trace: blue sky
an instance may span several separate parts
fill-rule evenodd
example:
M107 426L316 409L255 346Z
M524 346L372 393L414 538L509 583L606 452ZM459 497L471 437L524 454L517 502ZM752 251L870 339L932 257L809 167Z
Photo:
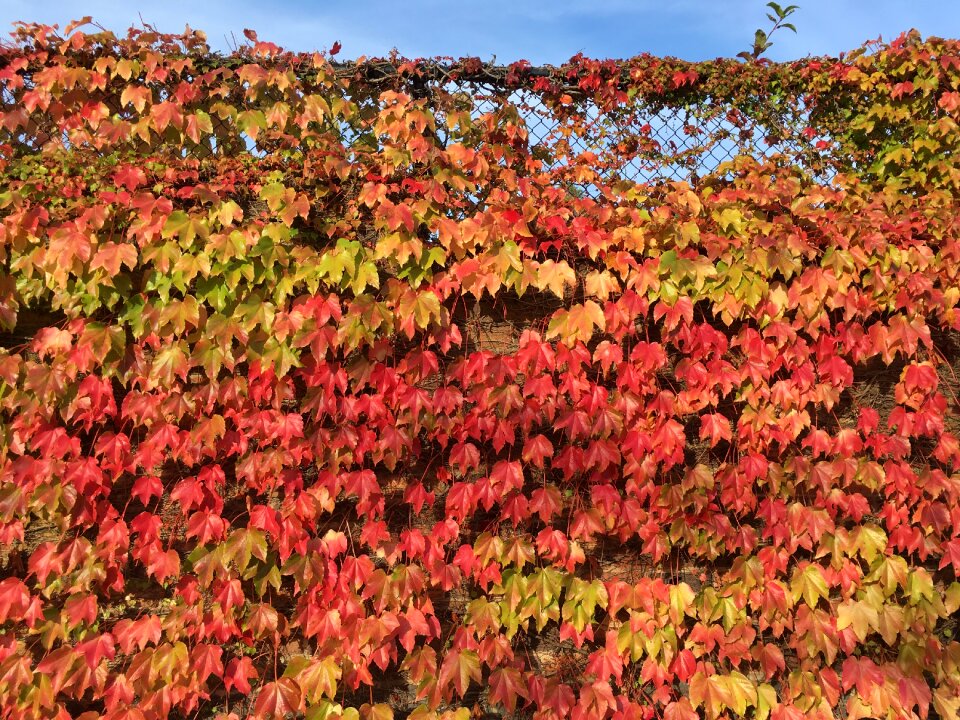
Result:
M733 55L749 47L755 28L766 25L764 0L560 0L537 2L518 0L486 0L477 3L460 0L164 0L84 0L0 0L0 27L8 28L15 19L62 24L84 15L92 15L97 22L117 32L143 19L166 31L181 31L185 24L204 30L215 49L227 49L231 33L242 41L245 27L256 29L260 37L294 50L325 49L338 40L344 45L340 58L386 55L394 47L408 57L446 55L473 56L505 62L526 58L536 64L558 64L580 51L592 57L627 57L644 51L694 60ZM793 0L802 7L794 17L799 33L778 32L768 56L775 60L838 53L880 36L890 40L905 29L917 28L926 36L960 37L960 3L948 0Z

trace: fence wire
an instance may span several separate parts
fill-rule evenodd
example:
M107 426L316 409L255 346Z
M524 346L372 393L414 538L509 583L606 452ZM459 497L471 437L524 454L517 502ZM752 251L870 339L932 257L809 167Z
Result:
M801 99L774 109L753 98L742 107L733 99L693 95L681 102L639 97L601 108L589 94L573 90L564 103L546 100L533 83L506 82L502 72L487 72L483 79L452 79L441 64L434 64L412 79L394 71L364 80L351 79L347 93L352 100L374 110L381 106L385 90L405 92L424 102L437 119L437 142L444 144L451 140L443 122L451 110L468 108L472 119L511 117L512 132L521 134L527 153L560 181L580 186L585 193L595 193L594 184L564 175L568 168L591 164L605 181L616 180L645 183L667 180L693 180L744 154L760 159L780 154L820 175L825 166L815 138L807 130L808 114ZM223 119L210 112L214 131L201 142L171 149L186 157L206 158L244 151L264 159L281 146L267 132L255 138L239 132L234 119ZM22 154L37 153L53 141L67 148L73 141L56 121L42 118L15 134L8 134L0 153ZM136 121L136 113L122 103L118 90L109 88L91 94L91 102L102 102L110 117ZM369 123L343 123L339 133L345 148L362 141L377 144ZM18 107L22 94L2 88L2 110ZM154 88L152 102L163 102L171 88ZM527 79L547 76L552 70L533 68L526 73ZM355 72L358 65L339 65L338 74L342 76ZM583 153L592 153L590 163L583 163ZM242 96L241 82L234 90Z

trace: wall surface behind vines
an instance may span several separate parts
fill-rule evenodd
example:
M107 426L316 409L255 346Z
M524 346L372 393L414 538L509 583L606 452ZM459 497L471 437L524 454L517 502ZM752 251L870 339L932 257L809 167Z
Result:
M0 718L209 718L419 718L633 719L960 718L960 435L957 370L960 358L960 42L908 35L833 59L692 63L646 56L615 62L575 57L562 68L384 60L333 65L325 53L293 55L255 37L229 57L211 53L200 33L178 36L22 25L0 56Z

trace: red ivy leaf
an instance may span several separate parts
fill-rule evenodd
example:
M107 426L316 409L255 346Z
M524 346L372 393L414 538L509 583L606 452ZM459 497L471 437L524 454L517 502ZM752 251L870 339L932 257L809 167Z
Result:
M258 695L254 706L253 717L264 720L271 718L284 718L287 713L299 712L302 702L302 693L298 684L292 678L282 678L276 681L270 682L263 685Z
M469 650L451 650L446 655L439 671L439 681L442 687L455 687L460 697L464 697L471 681L478 683L481 681L481 670L479 657L475 651Z
M706 414L701 416L700 438L703 440L710 439L711 447L716 447L721 440L729 442L732 440L732 433L730 423L728 419L719 413Z
M224 673L223 678L224 684L228 691L234 688L245 695L249 694L251 690L250 680L259 677L253 665L251 658L247 656L238 658L233 658L228 664Z
M529 698L521 673L517 669L510 667L502 667L491 671L489 678L489 696L490 700L503 706L509 713L513 713L519 698Z

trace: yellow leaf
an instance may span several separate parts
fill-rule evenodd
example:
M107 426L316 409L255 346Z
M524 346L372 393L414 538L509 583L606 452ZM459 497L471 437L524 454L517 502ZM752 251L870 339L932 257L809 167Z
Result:
M687 221L680 226L679 234L682 241L679 247L686 247L692 244L697 244L700 240L700 232L699 227L695 221Z
M758 695L756 685L740 672L735 671L728 675L725 679L728 686L731 700L729 707L739 715L745 714L747 706L756 706Z
M341 668L333 658L328 656L324 658L312 658L306 666L297 673L296 680L303 690L306 698L312 703L317 703L325 696L332 699L336 697L337 683L341 676Z
M578 341L588 342L597 327L602 331L605 327L605 320L602 309L596 302L589 300L581 305L576 305L567 310L560 310L555 313L548 326L547 339L558 337L566 344L574 344Z
M548 289L560 298L564 298L564 289L566 285L574 286L576 282L576 276L572 268L564 261L556 262L552 260L546 260L539 265L536 287L540 290Z
M848 600L838 606L837 611L837 630L841 631L848 627L853 627L854 632L858 639L863 642L872 629L876 627L879 619L877 610L862 601Z
M828 595L828 589L820 567L815 564L809 564L803 569L796 569L791 582L791 589L795 603L802 597L807 605L812 608L816 606L819 599Z
M217 216L221 225L225 227L232 225L233 223L241 220L243 216L243 212L239 205L231 199L221 203L217 211Z
M719 214L715 214L714 217L719 227L727 234L735 235L741 232L744 222L744 218L740 210L733 207L729 207L722 210Z
M363 704L360 709L360 716L362 720L393 720L394 715L393 710L388 704L382 703L378 703L373 705Z
M428 327L433 318L440 319L440 303L439 299L435 293L431 291L418 293L413 307L414 317L416 322L419 327L424 329Z
M588 296L596 297L605 302L611 293L619 292L620 286L616 278L609 271L605 270L602 272L594 271L588 274L585 281L585 288Z
M757 688L757 699L755 716L756 720L767 720L770 714L771 710L775 710L779 705L778 697L775 688L766 683L761 683Z
M693 603L696 595L692 588L685 582L670 586L669 595L669 617L673 625L678 625L683 621L684 617L688 610L692 610Z
M613 236L614 240L622 244L625 250L636 253L641 253L645 249L646 241L644 231L638 227L619 227L613 231Z
M855 533L856 539L854 545L864 559L871 565L876 555L886 552L887 542L887 536L881 528L874 524L870 524L859 527Z
M731 706L733 701L729 684L725 676L719 675L706 676L701 672L697 672L691 679L689 685L689 698L695 708L704 705L706 720L712 720L720 716L724 709Z
M933 699L933 703L936 710L942 720L960 720L960 696L958 696L956 689L945 685L942 685L934 690Z
M955 614L960 607L960 582L955 581L949 586L944 594L944 604L946 609L949 614Z
M127 81L132 77L135 69L135 62L128 59L124 58L117 62L115 70L115 75L118 76Z

